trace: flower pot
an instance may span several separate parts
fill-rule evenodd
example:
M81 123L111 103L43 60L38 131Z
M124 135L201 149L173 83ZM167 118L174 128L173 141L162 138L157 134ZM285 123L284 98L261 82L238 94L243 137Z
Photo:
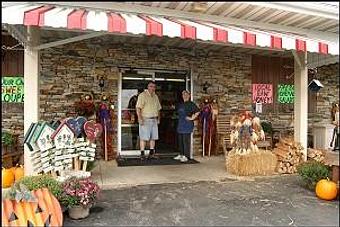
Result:
M90 207L85 207L85 208L82 206L76 206L68 209L69 217L73 219L82 219L88 217L90 212L89 213Z

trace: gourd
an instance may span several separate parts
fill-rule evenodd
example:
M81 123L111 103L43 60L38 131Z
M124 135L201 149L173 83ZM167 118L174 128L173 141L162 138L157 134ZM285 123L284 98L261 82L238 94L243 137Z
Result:
M7 188L12 186L14 182L15 178L13 171L10 169L2 168L2 188Z
M316 185L315 191L318 198L325 200L332 200L336 198L337 196L337 184L331 181L327 178L328 179L321 179Z
M21 179L24 175L24 169L22 165L18 166L17 166L14 171L15 181L16 182Z

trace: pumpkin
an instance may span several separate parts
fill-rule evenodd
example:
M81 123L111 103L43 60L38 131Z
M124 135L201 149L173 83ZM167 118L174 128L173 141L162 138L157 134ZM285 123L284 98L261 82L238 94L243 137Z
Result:
M24 169L22 165L21 165L17 167L16 167L14 171L15 181L16 182L21 179L24 175Z
M2 226L53 226L63 226L63 217L61 208L59 203L57 199L49 192L47 188L42 188L32 192L36 198L38 202L32 202L22 201L18 202L15 200L6 199L2 200Z
M2 187L5 188L11 187L14 182L14 174L12 170L10 169L3 168L2 171Z
M331 181L327 178L328 179L323 179L317 182L315 190L317 197L319 197L320 199L327 200L332 200L336 198L337 196L337 184L332 181Z
M14 167L12 167L8 170L12 171L13 174L15 174L15 171L16 167L12 166Z

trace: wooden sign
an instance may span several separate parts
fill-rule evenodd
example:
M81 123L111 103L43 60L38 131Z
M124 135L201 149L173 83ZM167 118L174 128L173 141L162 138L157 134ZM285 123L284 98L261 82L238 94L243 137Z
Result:
M91 142L94 142L96 137L100 135L103 129L102 128L101 124L97 123L96 123L93 121L87 121L84 125L84 130L88 140Z
M23 143L28 147L30 151L33 151L33 148L29 142L32 136L37 123L31 123L31 124L24 137L24 139Z
M38 152L36 151L40 150L36 143L37 138L39 134L41 127L41 123L39 122L37 123L35 123L31 124L30 130L26 133L28 134L24 141L24 143L28 146L29 150L33 153Z
M55 131L55 130L52 126L45 122L42 125L36 141L37 144L41 151L44 151L50 149L54 147L53 141L51 137Z
M22 77L2 77L2 102L7 103L23 103L24 101L24 78Z
M68 125L66 121L63 121L52 136L56 149L68 148L69 146L73 145L74 141L75 134L72 128Z
M85 117L80 116L76 118L77 119L71 118L67 119L67 122L69 126L73 129L77 137L81 135L84 131L84 125L87 120Z
M294 85L288 84L279 84L278 87L278 102L282 104L289 104L294 103L294 98L295 94L294 89Z
M272 84L253 84L252 87L252 102L255 103L260 103L264 104L273 103L273 88Z

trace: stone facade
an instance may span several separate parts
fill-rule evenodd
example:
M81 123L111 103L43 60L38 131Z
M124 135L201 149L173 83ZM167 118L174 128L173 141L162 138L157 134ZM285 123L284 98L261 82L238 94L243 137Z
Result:
M103 93L113 97L115 101L115 113L117 115L119 66L172 69L177 70L191 70L193 77L193 86L194 102L200 103L203 98L210 94L219 94L218 98L221 114L230 114L241 109L251 110L251 85L252 81L251 56L243 54L226 52L222 53L216 52L207 52L203 49L198 48L194 51L190 49L176 48L126 43L114 43L108 39L102 38L97 38L41 51L40 98L40 116L42 120L50 121L64 118L70 116L74 116L74 103L80 99L80 95L93 92L97 106L100 102L100 98ZM329 109L332 102L337 101L339 91L338 64L320 68L318 79L326 86L320 92L317 101L317 113L309 115L310 123L325 119L325 116L330 116ZM3 129L13 127L19 130L23 130L23 106L15 108L3 105L2 116ZM283 113L277 113L270 116L271 120L286 125L290 123L293 113L291 109ZM201 154L200 130L196 128L194 134L194 148L195 154ZM208 90L208 95L203 92L202 86L206 81L212 85ZM105 85L102 90L98 85L100 76L105 77ZM117 146L117 138L113 144Z
M119 73L118 66L157 68L180 70L192 70L194 86L194 101L199 104L206 95L202 89L202 84L206 81L212 85L208 90L208 94L212 94L216 91L224 95L218 96L222 113L230 113L231 109L245 108L250 107L251 99L251 56L232 53L206 53L202 50L197 50L195 54L190 50L171 48L126 44L114 44L98 38L95 42L91 41L86 41L67 45L59 48L43 50L41 53L40 104L41 119L49 121L66 117L72 115L74 102L77 101L82 93L93 92L98 103L100 97L103 92L109 95L113 95L115 100L117 100L118 82ZM195 153L199 153L201 149L198 130L196 130L194 143ZM100 76L104 76L105 80L105 86L102 92L98 84Z
M309 123L319 123L317 124L330 123L331 121L331 115L330 111L333 103L339 103L339 63L334 64L318 68L316 79L318 79L324 86L324 88L321 88L317 95L316 102L317 112L309 114Z
M23 142L24 132L24 103L8 103L2 102L2 131L10 132L11 133L18 137L18 144L17 148L19 151L23 151L23 145L22 147ZM22 50L2 50L2 68L1 66L2 73L2 77L23 77L24 70L23 67L23 58L24 54ZM9 35L2 35L2 45L11 47L18 44L16 40Z

